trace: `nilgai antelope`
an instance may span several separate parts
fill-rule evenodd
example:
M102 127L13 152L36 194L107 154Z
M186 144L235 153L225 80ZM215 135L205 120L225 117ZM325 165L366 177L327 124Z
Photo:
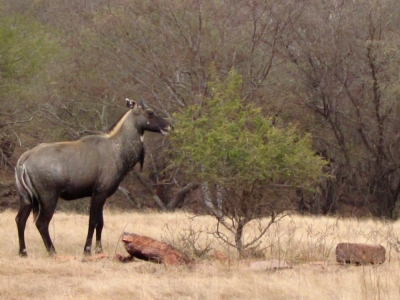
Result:
M56 252L49 234L49 223L54 213L58 199L73 200L85 197L91 197L88 232L84 250L85 254L91 254L92 240L95 228L96 230L96 252L102 252L101 236L103 225L103 207L107 198L114 194L126 174L139 162L142 167L144 158L143 137L145 131L157 132L166 135L171 128L170 124L164 119L145 106L143 99L139 103L126 99L129 109L107 133L87 136L75 141L51 143L43 143L21 155L16 167L15 174L17 187L20 197L20 208L16 218L19 242L19 253L22 257L27 255L24 234L27 219L32 211L38 229L49 254Z

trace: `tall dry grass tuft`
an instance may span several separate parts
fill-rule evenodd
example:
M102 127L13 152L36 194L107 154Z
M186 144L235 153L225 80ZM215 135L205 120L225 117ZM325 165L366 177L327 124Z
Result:
M88 219L86 215L56 213L51 223L50 231L59 255L66 257L63 261L48 257L38 231L29 218L26 233L28 258L19 258L16 226L14 221L15 211L0 212L0 299L163 299L167 298L176 299L397 299L400 294L400 263L398 249L398 237L400 233L400 222L391 223L367 219L363 220L291 216L273 226L258 248L266 259L284 259L295 263L293 269L275 272L251 271L246 262L239 262L232 258L230 263L217 262L212 254L216 251L224 253L227 257L234 258L235 250L228 248L213 237L214 219L206 216L196 217L183 213L138 213L118 212L106 210L103 245L110 258L83 263L83 247L86 236ZM123 264L112 259L115 253L127 255L119 238L124 230L169 242L197 257L197 266L193 268L181 267L170 267L147 262L137 261ZM338 242L381 243L387 250L387 261L381 266L340 266L336 264L334 250ZM251 239L257 232L259 224L255 222L248 226L244 239Z

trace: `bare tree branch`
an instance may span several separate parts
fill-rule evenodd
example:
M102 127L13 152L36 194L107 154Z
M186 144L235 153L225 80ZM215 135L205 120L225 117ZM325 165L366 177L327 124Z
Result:
M135 204L136 204L136 205L139 209L142 208L142 203L137 199L126 189L120 186L119 185L118 190L125 195L128 199L129 200Z
M33 116L32 116L28 119L27 119L19 121L9 122L4 124L0 124L0 128L13 125L18 124L30 122L33 118Z
M140 174L136 172L132 172L139 180L141 183L145 188L149 194L150 194L162 211L167 211L167 208L158 196L153 190L151 186Z

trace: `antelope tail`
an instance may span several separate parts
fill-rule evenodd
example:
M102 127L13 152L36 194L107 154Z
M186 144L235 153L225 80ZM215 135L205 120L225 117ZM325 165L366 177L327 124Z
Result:
M21 197L21 201L25 201L25 203L32 205L33 214L34 218L34 222L36 220L39 212L39 197L32 183L27 170L25 164L20 165L18 163L15 169L15 177L17 189Z

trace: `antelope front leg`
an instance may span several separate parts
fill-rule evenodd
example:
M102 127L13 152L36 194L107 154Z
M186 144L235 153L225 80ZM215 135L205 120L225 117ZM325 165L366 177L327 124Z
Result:
M92 229L92 227L89 221L89 226L88 233L86 241L84 248L84 255L91 255L92 239L94 231L94 225Z
M101 236L104 223L103 218L103 208L106 198L101 195L93 195L91 201L90 211L89 224L88 233L84 249L84 255L91 255L91 250L94 231L96 228L96 253L102 252Z

